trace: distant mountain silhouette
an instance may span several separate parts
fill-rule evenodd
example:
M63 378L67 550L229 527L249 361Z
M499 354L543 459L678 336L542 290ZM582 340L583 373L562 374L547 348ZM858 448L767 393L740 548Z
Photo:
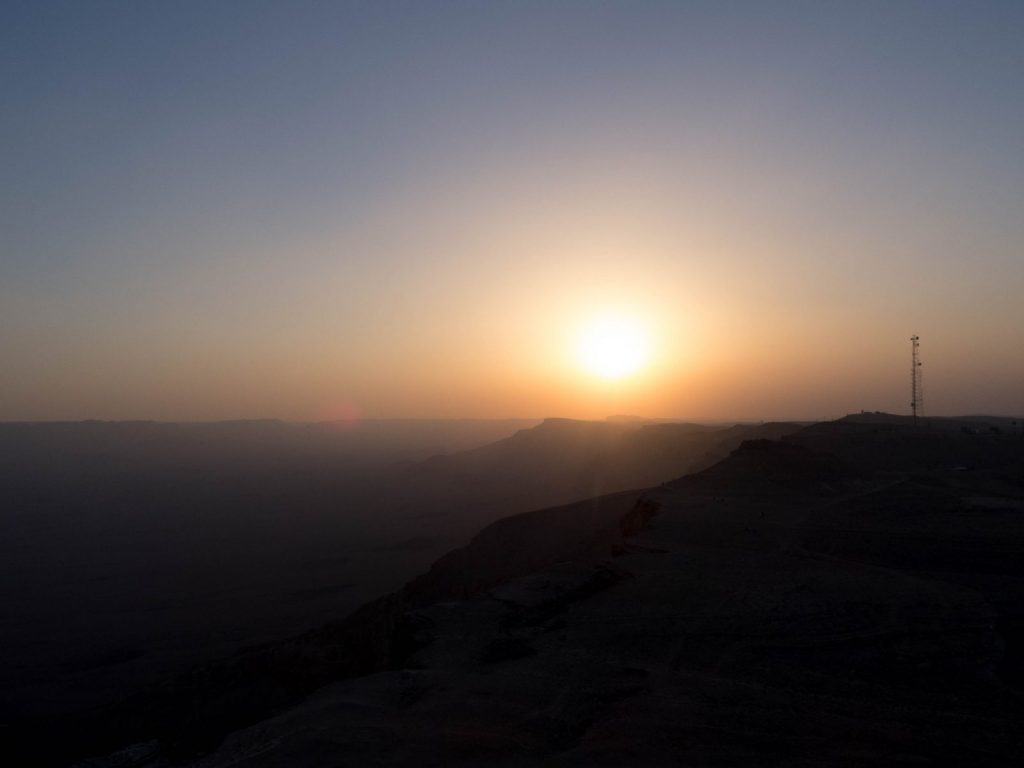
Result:
M485 522L488 515L555 505L627 489L647 487L702 468L720 460L746 439L777 438L797 431L802 426L794 423L774 423L720 427L681 423L645 424L546 419L542 424L480 448L432 458L412 466L392 484L397 493L383 496L390 505L406 505L407 509L424 515L434 505L438 515L449 516L466 509L476 527Z

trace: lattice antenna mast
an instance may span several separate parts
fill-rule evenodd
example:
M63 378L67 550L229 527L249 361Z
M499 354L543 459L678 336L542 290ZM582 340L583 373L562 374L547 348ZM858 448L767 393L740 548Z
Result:
M912 394L911 405L914 423L917 424L919 414L923 414L923 399L922 376L921 368L922 364L919 358L919 338L916 334L910 338L912 346L912 363L911 380Z

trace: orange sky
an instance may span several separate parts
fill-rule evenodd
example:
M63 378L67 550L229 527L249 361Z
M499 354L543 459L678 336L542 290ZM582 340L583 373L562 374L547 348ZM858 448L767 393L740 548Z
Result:
M1024 105L1020 14L1006 8L980 16L954 9L918 11L752 6L747 11L612 4L601 6L410 9L307 9L287 17L255 11L243 28L222 8L224 38L207 47L182 8L180 26L140 14L115 26L40 15L35 46L10 48L19 76L7 84L13 120L0 127L12 159L5 172L0 271L0 419L154 418L161 419L388 417L603 417L614 412L696 419L824 418L862 409L909 410L909 335L921 335L927 413L1024 413ZM592 375L578 362L580 329L607 312L631 318L649 332L650 364L614 383Z
M539 182L509 168L479 185L446 184L451 196L425 194L383 211L360 228L237 254L215 275L201 261L163 285L148 288L129 311L133 321L92 308L80 323L33 330L53 353L21 372L25 386L6 402L6 416L196 419L274 416L307 421L351 412L376 417L604 416L619 413L695 418L824 418L864 409L907 410L910 332L921 334L928 412L1024 411L1021 395L1022 306L1011 291L1000 292L992 277L952 263L943 267L957 278L943 282L918 273L919 259L870 243L870 236L835 241L827 220L775 210L766 191L747 207L711 202L728 194L702 179L665 189L619 176L590 174L583 183L535 198ZM622 381L605 381L579 364L579 335L594 318L610 312L636 320L649 333L650 363ZM374 264L403 253L401 268L378 269ZM345 255L357 250L371 257L355 269ZM1005 272L1011 282L1021 270L1014 266Z

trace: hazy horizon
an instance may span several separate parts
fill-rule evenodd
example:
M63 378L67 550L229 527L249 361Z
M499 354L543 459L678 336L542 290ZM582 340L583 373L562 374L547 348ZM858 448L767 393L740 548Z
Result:
M862 410L909 412L909 336L921 335L926 415L1024 412L1024 55L1024 5L1017 3L397 3L343 4L65 3L9 5L1 32L4 162L0 168L0 420L150 419L176 421L280 418L291 421L384 417L602 418L615 413L661 414L699 421L830 418ZM606 357L607 321L617 352Z
M523 423L539 423L551 420L596 422L697 424L712 426L725 426L737 424L758 424L781 423L810 424L841 419L846 416L862 414L875 414L911 417L909 413L884 411L873 409L858 410L818 417L770 416L723 417L651 416L635 414L612 414L587 418L569 417L556 414L536 416L450 417L409 416L395 417L355 417L315 420L289 419L274 417L238 417L234 418L181 420L137 418L125 419L14 419L0 420L0 425L38 424L43 425L98 423L105 424L215 425L219 424L268 422L296 426L336 425L345 428L355 428L362 424L385 423L444 423L448 422ZM973 417L1012 419L1024 418L1020 414L977 411L942 415L921 414L922 419L969 419Z

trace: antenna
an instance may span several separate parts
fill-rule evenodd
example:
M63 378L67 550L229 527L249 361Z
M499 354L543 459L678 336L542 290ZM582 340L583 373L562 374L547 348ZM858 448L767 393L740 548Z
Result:
M923 399L922 374L920 369L922 365L919 359L919 336L913 335L910 339L912 347L912 360L911 383L912 393L911 405L914 423L916 427L918 419L919 412L923 412Z

